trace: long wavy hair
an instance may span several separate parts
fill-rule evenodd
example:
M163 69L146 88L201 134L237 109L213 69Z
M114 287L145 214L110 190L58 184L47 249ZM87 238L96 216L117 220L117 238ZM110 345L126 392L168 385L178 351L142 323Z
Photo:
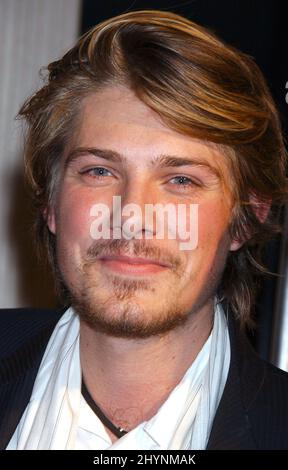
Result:
M60 59L49 64L45 85L24 104L18 114L28 122L25 156L27 178L32 192L35 214L35 231L38 247L43 248L55 267L55 236L49 232L44 215L47 207L52 204L59 177L59 164L65 148L78 123L83 98L106 86L120 84L130 87L143 102L157 112L168 126L180 133L214 143L223 151L231 170L231 182L233 189L233 214L230 230L232 238L246 241L238 251L230 252L219 290L221 298L225 299L242 324L249 324L257 286L257 275L266 271L261 260L262 249L269 238L279 231L279 213L287 196L286 163L287 156L284 144L277 110L262 74L252 58L227 45L206 29L173 13L149 10L129 12L98 24L79 39L75 46ZM255 210L255 201L271 204L268 217L262 221Z

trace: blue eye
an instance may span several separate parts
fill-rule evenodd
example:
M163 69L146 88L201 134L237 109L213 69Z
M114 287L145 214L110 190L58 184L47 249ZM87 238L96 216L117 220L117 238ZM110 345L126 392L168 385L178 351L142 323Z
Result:
M95 167L87 170L82 171L81 174L87 174L92 177L101 178L107 176L112 176L111 172L105 168L101 167Z
M184 176L177 176L173 178L169 181L178 180L178 183L175 183L182 186L187 186L192 184L196 184L189 178ZM172 184L174 184L173 182Z
M188 177L181 175L173 177L169 180L170 188L177 191L192 191L200 188L204 185L203 184L202 182L196 179L192 179Z

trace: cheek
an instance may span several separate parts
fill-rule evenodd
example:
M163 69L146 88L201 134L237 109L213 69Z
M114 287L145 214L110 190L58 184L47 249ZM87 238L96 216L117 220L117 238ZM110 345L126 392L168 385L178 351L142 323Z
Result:
M213 273L217 272L218 268L221 270L226 258L227 253L229 249L229 238L227 234L227 230L229 223L230 213L225 201L218 198L216 201L208 201L199 203L198 208L198 223L196 227L198 240L196 248L184 252L186 259L186 273L183 277L183 281L189 284L193 278L195 285L204 285ZM188 216L186 219L187 227L191 227L191 220ZM181 239L178 238L178 246Z
M226 256L225 254L229 249L229 239L227 231L229 225L230 213L228 208L224 200L219 200L200 203L198 207L198 222L195 226L197 241L196 249L193 249L188 256L190 259L189 265L196 269L197 259L198 261L198 268L204 270L209 269L212 267L219 257ZM188 225L191 221L187 221Z
M57 217L58 221L57 225L58 229L58 238L63 241L75 244L91 244L90 231L91 218L90 215L90 209L93 203L89 194L82 194L81 191L63 191L62 194Z
M194 204L192 208L186 205L186 216L178 219L177 228L177 234L186 233L186 237L180 236L177 237L179 241L186 239L191 234L199 247L205 247L205 249L216 246L227 230L229 222L230 213L225 201L220 199L214 202L213 201L203 202L199 204ZM179 220L181 220L182 230L180 227Z
M229 213L228 209L225 204L225 202L218 201L214 203L210 202L199 206L199 221L198 225L199 235L199 246L205 247L205 249L214 251L217 247L219 243L223 238L224 235L227 231L229 224Z

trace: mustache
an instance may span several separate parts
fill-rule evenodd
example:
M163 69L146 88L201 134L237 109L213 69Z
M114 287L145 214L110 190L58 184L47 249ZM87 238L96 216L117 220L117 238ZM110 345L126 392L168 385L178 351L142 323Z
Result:
M141 257L147 259L152 259L159 263L170 264L173 270L177 270L182 264L181 259L179 256L171 254L168 250L150 245L148 245L146 241L139 239L140 240L134 239L132 243L131 240L113 239L115 240L99 240L90 246L87 251L86 262L88 263L92 263L101 256L122 256Z

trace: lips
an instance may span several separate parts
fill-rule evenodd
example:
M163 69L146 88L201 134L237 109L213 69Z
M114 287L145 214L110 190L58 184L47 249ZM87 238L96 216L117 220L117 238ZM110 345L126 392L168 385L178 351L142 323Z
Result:
M158 261L151 259L136 257L123 256L119 255L120 256L103 256L98 259L102 265L102 267L108 270L121 275L125 275L130 277L141 276L145 276L145 277L158 274L164 271L165 272L170 265L162 263Z
M103 256L99 258L100 260L107 261L116 261L125 263L133 265L151 265L151 264L160 266L165 267L170 267L170 265L169 264L156 261L156 260L138 257L120 256L115 256L111 255L113 256Z

